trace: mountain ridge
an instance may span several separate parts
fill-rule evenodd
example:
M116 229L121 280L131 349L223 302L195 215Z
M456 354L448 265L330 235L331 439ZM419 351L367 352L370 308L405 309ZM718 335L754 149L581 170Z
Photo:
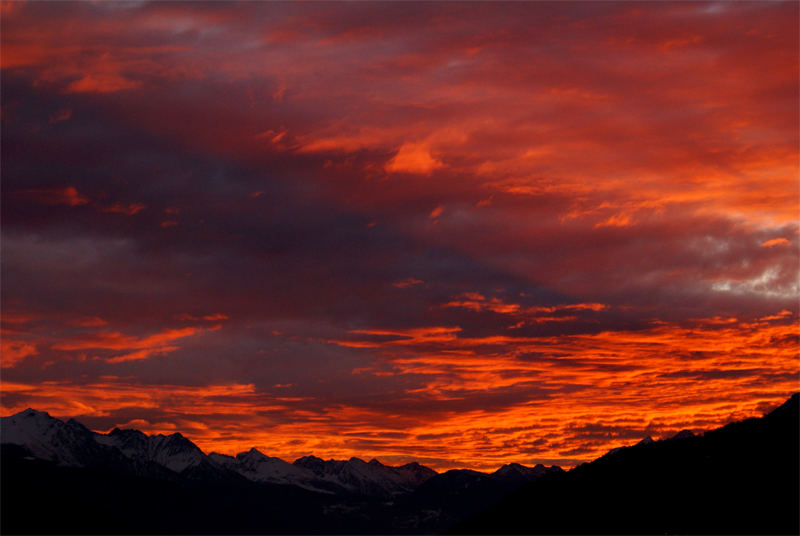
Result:
M297 459L295 465L251 449L234 456L211 453L198 458L198 448L180 434L150 436L134 430L117 430L97 435L75 421L62 421L28 410L29 427L11 428L2 420L2 464L0 533L139 533L252 534L256 533L405 534L457 533L592 534L797 534L800 530L800 412L797 394L765 416L731 423L700 435L678 433L669 438L617 448L594 460L566 471L553 467L507 464L491 474L461 468L439 473L416 463L391 468L376 460L326 460L312 456ZM82 466L58 465L51 454L61 446L88 449L92 456L67 451L63 458ZM39 457L25 447L7 442L8 438L29 443ZM421 472L421 484L408 484L410 477ZM160 461L184 470L178 473L156 462ZM304 488L297 474L311 479ZM412 473L398 476L400 469Z
M53 417L49 413L29 408L10 416L0 418L0 443L18 445L27 449L35 457L69 467L90 467L116 470L123 473L156 478L180 477L207 480L244 479L254 482L295 486L315 492L331 494L352 494L386 498L413 491L428 480L442 474L417 462L396 466L386 465L374 458L367 462L354 456L347 460L324 459L311 455L301 457L290 463L280 458L265 455L254 447L232 456L215 452L206 453L181 433L148 435L138 430L114 428L107 433L93 432L72 417L66 421ZM544 466L529 468L519 464L513 464L517 469L479 474L517 481L531 480L544 475Z
M485 474L495 474L500 475L515 471L511 468L518 467L524 468L526 474L532 474L529 470L538 467L561 467L557 465L548 466L538 463L532 467L516 462L511 462L503 465L494 471L482 471L466 467L450 469L441 472L435 471L416 461L412 461L403 465L395 466L386 465L374 458L367 462L360 458L354 456L347 460L330 459L326 460L312 454L302 456L292 461L264 454L255 447L232 455L220 453L213 451L206 453L180 432L175 432L171 434L155 434L149 435L137 429L115 427L107 433L93 432L74 418L69 418L65 421L56 417L52 417L48 412L27 408L17 413L4 417L0 417L0 431L4 430L6 420L31 413L45 416L52 419L81 428L87 432L103 437L128 437L133 436L141 438L162 438L157 441L175 441L182 440L187 442L205 456L217 458L231 458L239 460L253 452L270 460L283 462L285 464L303 467L334 462L359 462L377 464L384 467L403 468L411 468L415 465L433 471L437 474L442 474L450 470L459 470L476 471ZM654 440L649 436L643 437L639 442L632 445L622 445L608 450L604 455L629 447L659 441L688 438L697 435L688 430L682 430L673 436L665 439ZM5 443L15 441L7 441L2 433L0 437L0 442Z

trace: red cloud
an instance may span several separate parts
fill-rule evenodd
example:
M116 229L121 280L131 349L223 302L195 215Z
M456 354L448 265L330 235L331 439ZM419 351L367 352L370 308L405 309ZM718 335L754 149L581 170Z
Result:
M102 212L117 213L126 215L131 216L136 214L140 212L146 208L145 204L137 203L132 203L127 205L120 203L115 203L101 209Z
M797 390L797 323L797 222L798 72L797 3L733 3L714 13L694 3L615 4L530 3L308 4L145 3L116 8L85 3L53 4L3 3L2 57L4 106L3 211L3 370L4 412L29 405L65 416L89 415L110 426L133 422L149 431L181 430L207 448L232 452L256 445L272 455L432 459L435 466L492 468L509 461L554 460L569 465L595 456L631 435L713 427L732 414L750 416ZM177 318L194 326L169 329ZM92 204L96 210L55 210Z
M69 187L26 190L22 193L32 198L39 203L46 205L56 205L79 206L89 203L89 198L80 194L76 188L72 186L67 186Z
M114 350L115 355L106 360L112 363L145 359L155 355L162 355L176 350L180 347L175 345L172 342L208 330L194 327L188 327L179 329L170 329L145 337L135 337L116 332L106 332L81 335L69 338L64 341L52 345L52 349L65 351L88 350ZM218 325L211 328L211 330L219 329Z

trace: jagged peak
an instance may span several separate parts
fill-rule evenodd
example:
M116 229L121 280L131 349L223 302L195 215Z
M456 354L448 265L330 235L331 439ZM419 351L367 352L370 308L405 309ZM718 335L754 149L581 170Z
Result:
M298 463L298 462L302 463L307 462L323 462L324 464L324 460L320 458L313 455L306 455L308 456L303 456L294 461L294 463Z
M671 440L675 440L686 439L695 437L695 435L692 431L684 429L669 438Z
M43 411L39 411L32 408L28 408L11 416L13 417L28 417L28 418L37 416L41 416L49 418L54 419L48 412Z
M165 436L160 434L156 437L160 437L164 439L165 443L171 444L186 445L196 446L193 442L178 432Z
M136 429L122 429L115 427L108 434L109 436L113 436L132 437L130 436L139 437L147 437L146 434Z
M511 463L503 465L492 474L502 476L512 473L523 473L527 468L517 463Z
M500 476L506 476L515 473L525 476L540 476L551 471L563 471L560 467L554 465L550 467L538 462L534 467L529 467L516 462L512 462L502 466L492 474Z
M237 459L241 460L262 461L267 460L270 458L264 454L254 447L250 449L250 450L238 453L236 456Z

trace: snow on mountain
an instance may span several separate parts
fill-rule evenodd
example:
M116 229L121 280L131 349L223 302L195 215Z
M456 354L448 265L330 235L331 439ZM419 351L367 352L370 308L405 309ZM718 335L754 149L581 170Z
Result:
M255 476L254 480L258 480L291 483L313 478L313 474L283 460L276 457L270 457L265 455L253 447L250 451L244 452L237 454L236 458L241 465L246 468L249 473Z
M235 457L211 452L209 459L219 466L234 471L252 481L294 485L310 490L331 493L347 492L365 495L390 496L394 494L412 490L428 479L438 473L415 462L397 467L387 466L374 459L367 463L357 457L346 461L340 460L326 460L313 456L305 456L290 464L279 458L266 456L253 447L250 451L239 453Z
M89 466L113 468L121 471L164 476L163 468L180 473L203 462L206 457L198 447L180 434L148 436L139 431L114 429L108 435L95 433L73 419L65 422L46 413L28 409L14 415L2 418L0 424L0 442L25 446L35 457L52 461L65 466L85 467Z
M216 479L245 478L250 481L299 486L314 491L330 493L345 492L370 495L387 496L411 490L436 474L433 470L415 463L397 467L386 466L374 459L368 463L355 457L347 461L331 460L325 461L311 455L290 463L278 458L267 456L255 449L240 453L235 457L214 453L207 456L193 443L179 433L149 436L137 430L124 430L115 428L107 434L94 433L73 419L64 422L45 413L29 409L15 415L2 418L0 441L24 446L36 457L57 462L62 465L82 467L89 466L112 468L126 472L161 477L171 473L194 479Z
M173 478L179 474L183 478L210 480L246 479L255 482L292 485L319 492L332 493L349 493L368 496L389 497L414 490L438 474L431 469L415 462L396 467L384 465L374 458L368 462L354 457L347 460L326 460L313 456L306 456L289 463L279 458L267 456L255 449L232 456L215 453L206 455L193 443L179 433L149 436L137 430L123 430L115 428L107 434L94 433L73 419L64 422L45 413L30 409L2 419L0 430L0 441L24 446L36 457L57 462L62 465L84 467L103 467L148 476ZM491 475L506 480L532 480L559 468L540 465L532 468L517 464L507 464Z
M437 472L416 462L412 462L401 466L394 467L394 470L409 484L415 488L438 474Z
M196 445L179 433L172 434L167 436L161 434L149 436L137 430L122 430L115 428L108 435L96 434L96 441L102 444L116 447L127 457L137 460L154 462L177 473L181 473L188 468L200 465L207 457Z
M313 472L289 463L279 458L266 456L253 447L250 451L239 453L235 457L217 453L209 453L209 459L219 466L237 473L251 481L293 485L314 491L319 491L329 493L333 491L327 486L320 486Z
M105 448L94 441L94 433L73 419L66 422L51 417L48 413L27 409L14 415L0 419L0 442L20 445L28 449L35 457L56 462L61 465L82 467L97 464L101 461L119 454L112 449Z
M305 456L295 461L293 465L312 472L317 479L340 486L348 491L359 494L388 496L413 490L422 483L436 474L433 470L418 464L409 464L399 467L387 466L374 459L369 462L354 457L347 461L335 460L326 461L314 456Z

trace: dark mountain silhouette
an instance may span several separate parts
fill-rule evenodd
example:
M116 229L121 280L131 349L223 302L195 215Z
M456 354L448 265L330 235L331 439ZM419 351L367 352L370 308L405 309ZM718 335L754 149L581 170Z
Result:
M0 533L131 534L177 533L192 534L336 533L340 534L483 533L754 533L798 533L800 481L800 414L797 395L764 418L741 421L701 435L682 432L665 441L643 440L634 446L614 449L601 458L566 472L557 467L506 465L492 474L458 469L439 474L414 462L397 468L353 458L344 462L308 456L291 463L251 450L235 456L205 454L181 434L148 436L135 430L115 430L108 434L96 434L73 420L64 422L32 409L1 420Z
M615 450L600 458L564 473L547 475L535 482L525 485L497 504L452 528L452 534L799 534L800 530L800 407L796 393L787 402L764 417L733 423L700 436L682 432L670 439Z
M66 422L30 409L0 420L2 475L0 530L5 533L378 533L437 532L512 490L552 469L539 466L531 469L514 463L493 475L469 471L481 481L476 487L460 486L454 472L440 474L415 462L393 468L374 460L325 460L309 455L291 463L265 455L254 449L231 456L214 453L207 455L181 433L149 436L139 431L114 429L108 434L95 433L72 419Z
M492 474L465 469L448 471L432 478L423 483L410 494L400 497L396 500L397 508L408 512L424 512L429 526L447 527L485 508L526 483L534 481L551 472L564 472L558 466L548 467L541 465L531 468L516 464L509 464Z

